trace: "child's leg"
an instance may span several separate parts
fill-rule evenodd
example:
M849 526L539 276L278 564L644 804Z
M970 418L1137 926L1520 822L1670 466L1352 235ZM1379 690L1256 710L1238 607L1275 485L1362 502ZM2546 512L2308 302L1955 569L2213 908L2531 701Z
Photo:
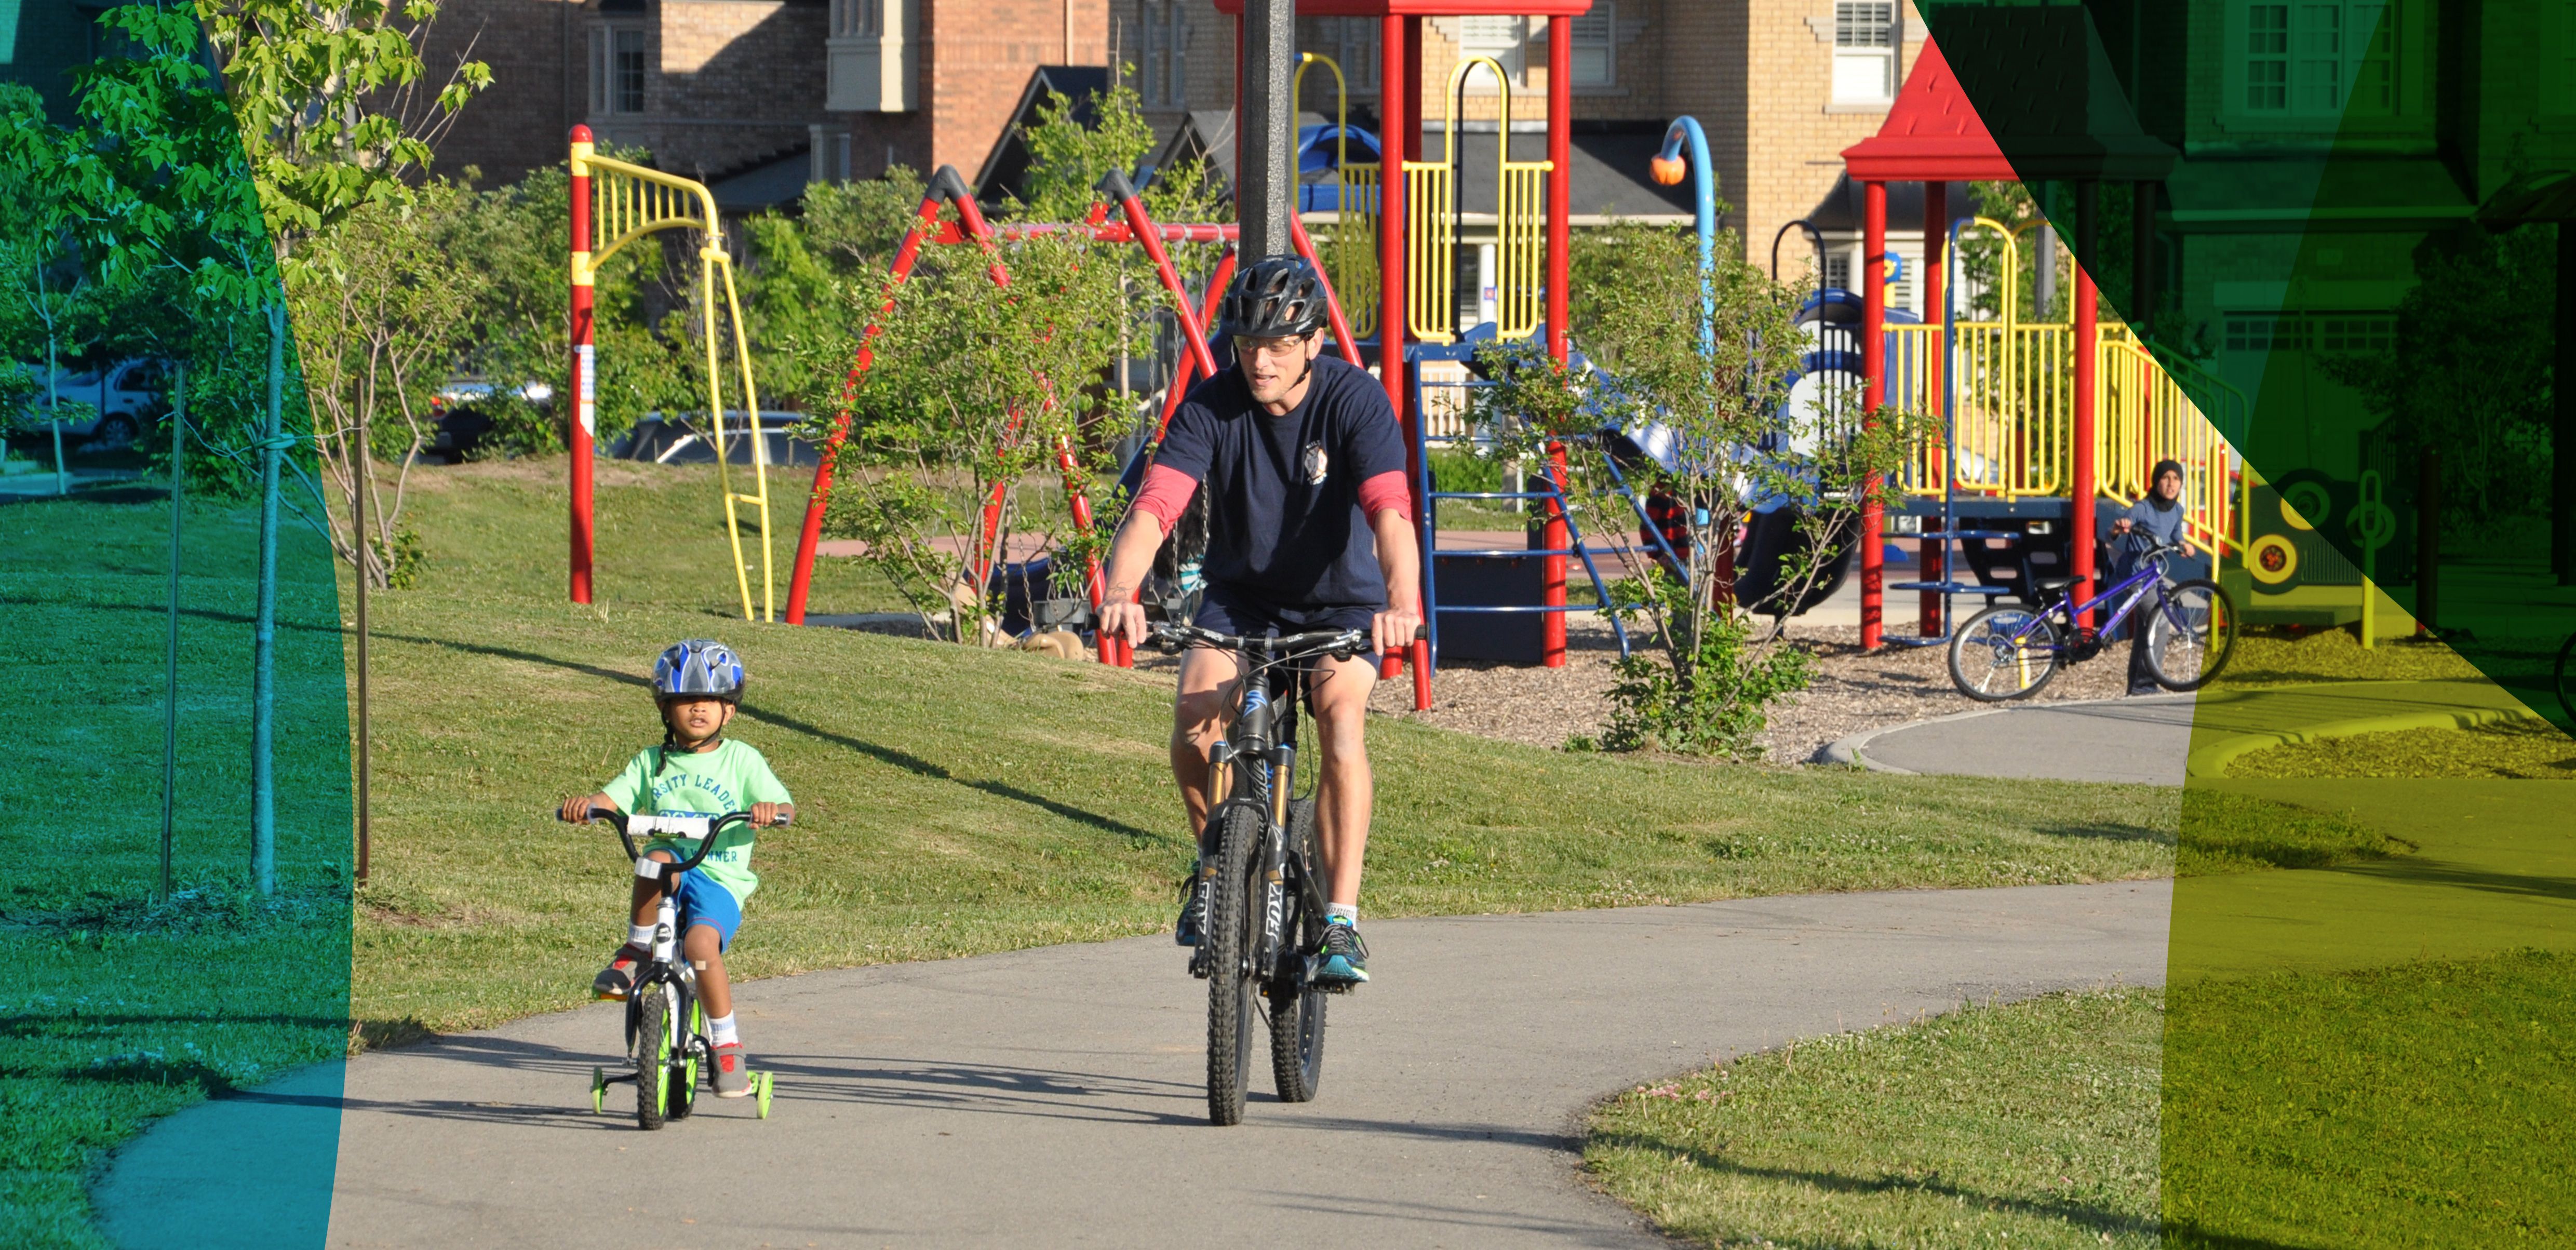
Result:
M658 880L637 876L633 878L632 900L630 920L635 926L651 926L657 922L661 886ZM648 853L647 859L664 864L676 862L670 851L657 850Z
M722 939L717 929L707 924L691 924L683 940L683 953L697 971L698 993L706 1015L710 1020L731 1016L733 1010L729 986L721 951Z

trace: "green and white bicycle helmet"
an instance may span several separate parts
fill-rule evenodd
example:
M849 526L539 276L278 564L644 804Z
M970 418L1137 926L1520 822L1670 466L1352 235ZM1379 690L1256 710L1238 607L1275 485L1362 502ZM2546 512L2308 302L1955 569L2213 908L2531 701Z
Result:
M657 699L712 697L739 704L746 679L744 669L733 653L718 641L695 638L672 645L658 657L652 682Z

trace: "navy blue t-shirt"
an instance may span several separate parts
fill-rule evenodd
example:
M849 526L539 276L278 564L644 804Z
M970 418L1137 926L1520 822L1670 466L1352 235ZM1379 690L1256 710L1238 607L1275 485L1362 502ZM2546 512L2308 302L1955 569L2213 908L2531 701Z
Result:
M1364 370L1328 355L1315 360L1307 394L1286 416L1271 416L1254 402L1239 369L1231 368L1192 389L1173 417L1153 463L1191 476L1208 495L1209 534L1202 572L1212 587L1267 604L1289 607L1384 606L1387 591L1361 504L1360 484L1380 474L1406 468L1399 429L1380 383Z

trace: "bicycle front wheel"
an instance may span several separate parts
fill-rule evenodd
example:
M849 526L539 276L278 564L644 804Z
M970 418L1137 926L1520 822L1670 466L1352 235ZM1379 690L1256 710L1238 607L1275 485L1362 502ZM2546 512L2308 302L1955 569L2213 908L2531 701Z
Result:
M1207 946L1209 977L1207 1091L1211 1123L1223 1127L1241 1121L1248 1087L1254 1010L1252 954L1258 939L1260 919L1256 905L1255 852L1266 830L1266 813L1251 803L1239 803L1226 807L1217 851L1219 871L1209 887L1203 939Z
M2231 656L2236 632L2235 607L2222 588L2205 579L2190 579L2166 588L2145 626L2146 663L2153 681L2171 691L2196 691L2220 674Z
M1320 946L1324 917L1309 914L1296 893L1290 895L1297 912L1293 930L1286 939L1295 945L1278 976L1270 982L1268 1023L1276 1093L1284 1103L1310 1102L1319 1090L1328 995L1313 991L1303 983L1304 955ZM1318 867L1314 843L1314 803L1308 799L1291 801L1289 813L1289 847L1311 873Z
M1955 686L1963 694L1978 701L1999 702L2027 697L2042 689L2056 673L2062 653L2062 634L2052 617L2020 605L1997 605L1975 615L1956 628L1948 647L1948 667Z
M665 1077L672 1051L672 990L666 985L657 983L634 991L642 996L634 1052L636 1069L637 1117L639 1128L655 1131L666 1122L667 1094Z

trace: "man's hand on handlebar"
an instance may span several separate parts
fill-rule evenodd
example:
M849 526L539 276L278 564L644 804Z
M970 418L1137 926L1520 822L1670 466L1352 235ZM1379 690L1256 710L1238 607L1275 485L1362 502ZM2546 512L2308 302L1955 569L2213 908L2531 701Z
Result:
M1373 621L1373 639L1377 652L1382 655L1409 649L1411 643L1421 636L1424 623L1419 605L1394 604L1375 614Z
M1103 636L1122 639L1132 646L1144 644L1148 637L1149 626L1144 606L1136 601L1113 600L1103 604L1099 612L1098 628Z

